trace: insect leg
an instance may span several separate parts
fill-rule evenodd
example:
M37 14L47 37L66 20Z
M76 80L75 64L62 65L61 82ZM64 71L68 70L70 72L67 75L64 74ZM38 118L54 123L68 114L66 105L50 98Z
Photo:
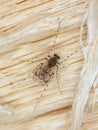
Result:
M47 88L48 84L47 83L44 87L44 88L40 96L39 97L39 98L34 108L35 111L38 105L41 100L41 97L43 97L43 95Z
M56 73L57 83L60 94L62 94L62 93L59 82L58 73L59 66L58 65L56 66L57 70Z
M62 64L65 60L65 62L69 59L76 53L80 50L76 50L70 54L65 57L67 58L63 58L62 56L62 62L59 62ZM66 65L60 66L64 68L65 68L69 66L68 64Z
M43 60L47 60L47 58L43 58L36 60L32 61L28 60L19 60L22 62L30 62L28 63L40 62Z

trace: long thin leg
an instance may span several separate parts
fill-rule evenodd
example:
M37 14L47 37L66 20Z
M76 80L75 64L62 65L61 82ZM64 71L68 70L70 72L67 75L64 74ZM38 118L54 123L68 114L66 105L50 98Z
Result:
M47 88L48 84L47 83L44 87L44 88L40 96L39 97L37 102L34 108L35 111L38 106L39 102L40 102L42 97L43 97L43 95Z
M57 66L56 76L57 80L57 83L60 94L62 94L61 88L60 87L58 75L58 71L59 67Z
M37 62L41 62L43 60L47 60L47 58L43 58L36 60L32 61L28 60L21 60L19 61L26 62L32 63Z
M69 56L65 56L67 57L65 58L62 57L62 61L61 64L66 61L70 58L76 53L81 49L77 50L76 50L68 55ZM67 66L63 65L63 68Z

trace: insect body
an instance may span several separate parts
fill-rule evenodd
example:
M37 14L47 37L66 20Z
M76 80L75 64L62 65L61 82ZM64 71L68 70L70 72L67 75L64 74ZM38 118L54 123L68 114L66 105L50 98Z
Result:
M46 85L52 78L54 74L55 68L55 67L58 68L59 62L58 62L60 58L57 54L52 55L54 56L49 56L49 60L48 58L47 61L45 63L41 63L35 70L36 70L34 73L35 80L37 80L41 82L39 83Z

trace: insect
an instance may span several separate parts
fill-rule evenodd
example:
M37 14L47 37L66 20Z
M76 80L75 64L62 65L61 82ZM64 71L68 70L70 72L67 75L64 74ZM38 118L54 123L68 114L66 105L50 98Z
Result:
M35 81L39 81L39 82L43 87L44 85L44 88L41 94L37 103L37 104L39 103L41 98L47 87L49 82L54 78L54 75L56 75L57 80L57 84L60 92L61 94L61 90L59 85L58 72L59 66L60 64L59 59L60 61L60 56L55 52L54 51L52 55L47 55L49 56L45 58L45 61L41 63L37 66L33 72L33 78ZM52 48L53 46L53 50L55 50L54 47L57 39L57 35L58 35L61 24L61 22L59 18L58 17L59 23L59 24L55 38L54 42ZM36 104L36 106L35 109L37 106Z
M39 82L40 85L43 86L43 90L42 92L37 100L36 104L34 108L34 110L36 109L40 101L42 96L43 96L44 93L47 88L47 87L49 84L53 79L54 78L56 78L57 84L58 89L61 94L62 92L59 84L59 80L58 73L60 65L62 62L60 62L61 57L60 56L60 55L56 53L55 49L55 45L57 40L57 36L58 36L61 25L61 21L58 17L59 24L57 29L55 38L52 46L52 51L51 49L49 55L45 58L34 61L32 61L32 63L36 62L40 62L41 63L37 65L34 69L32 73L33 73L32 78L33 78L35 82ZM72 53L68 56L66 57L68 58L74 54Z

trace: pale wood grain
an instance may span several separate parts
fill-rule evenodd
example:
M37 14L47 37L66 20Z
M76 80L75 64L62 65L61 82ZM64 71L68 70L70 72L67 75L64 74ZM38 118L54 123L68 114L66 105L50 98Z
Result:
M4 0L0 2L0 103L1 107L0 118L0 130L47 130L68 130L70 126L71 118L71 113L72 105L76 88L80 78L80 74L83 64L83 57L81 49L79 42L79 38L80 28L82 21L83 17L88 6L85 6L85 2L82 0L62 0L64 1L56 0L19 0ZM60 86L63 93L62 96L59 92L57 85L56 79L54 79L50 82L48 87L40 101L39 105L35 111L34 108L39 97L43 90L43 86L41 86L38 82L34 82L32 78L32 72L39 63L32 63L32 60L34 60L47 57L49 53L53 54L55 52L51 50L58 26L58 17L62 22L55 47L55 51L61 56L61 62L63 58L67 60L63 62L64 68L60 67L59 76ZM90 126L93 130L98 130L97 124L98 120L96 115L98 113L96 104L96 110L92 115L90 110L84 120L83 130L88 130ZM83 40L85 41L87 32L86 25L83 25L85 29L83 35ZM88 108L91 110L92 108L88 102ZM73 55L69 58L66 57L72 53ZM78 51L75 53L76 49ZM21 60L25 60L24 62Z

